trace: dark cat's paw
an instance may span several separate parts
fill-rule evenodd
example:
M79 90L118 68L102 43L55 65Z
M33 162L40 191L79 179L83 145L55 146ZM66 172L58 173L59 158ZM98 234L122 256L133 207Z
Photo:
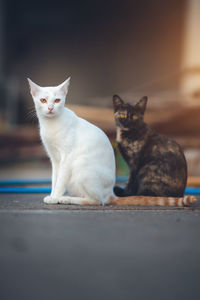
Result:
M124 189L118 186L115 186L113 190L114 190L115 195L120 197L124 195Z

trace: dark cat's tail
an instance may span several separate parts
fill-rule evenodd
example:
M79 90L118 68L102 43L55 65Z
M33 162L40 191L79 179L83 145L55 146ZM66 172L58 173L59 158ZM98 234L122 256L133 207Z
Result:
M177 206L181 207L183 206L187 206L197 201L196 197L191 195L186 195L188 196L180 197L181 198L175 197L162 197L142 196L137 196L119 197L111 196L108 204L111 205L123 205L142 206Z

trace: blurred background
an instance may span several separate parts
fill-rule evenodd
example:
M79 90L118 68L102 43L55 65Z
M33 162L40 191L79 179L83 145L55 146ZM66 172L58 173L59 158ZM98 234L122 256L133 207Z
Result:
M59 84L71 75L71 84L66 104L78 114L102 128L108 135L115 148L115 127L112 106L112 95L116 93L131 103L135 103L140 97L147 95L149 99L145 120L161 133L174 137L182 146L185 152L189 167L189 176L200 176L200 36L200 0L123 0L97 1L91 0L80 1L64 0L50 1L0 0L0 178L50 177L50 165L39 140L37 120L33 119L30 112L33 106L26 78L29 77L35 82L42 86ZM116 149L118 174L127 174L127 169Z

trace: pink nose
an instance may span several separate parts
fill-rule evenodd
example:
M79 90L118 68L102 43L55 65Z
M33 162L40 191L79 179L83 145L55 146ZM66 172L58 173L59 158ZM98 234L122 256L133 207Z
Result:
M48 109L51 113L53 110L53 108L49 107L48 106Z

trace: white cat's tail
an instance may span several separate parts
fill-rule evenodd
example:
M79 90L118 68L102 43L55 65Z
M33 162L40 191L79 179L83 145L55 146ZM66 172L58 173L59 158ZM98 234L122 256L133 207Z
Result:
M187 206L196 202L197 201L196 197L191 195L186 195L188 196L180 197L162 197L142 196L137 196L119 197L111 196L109 200L108 205L120 205L145 206L176 206L180 207Z

